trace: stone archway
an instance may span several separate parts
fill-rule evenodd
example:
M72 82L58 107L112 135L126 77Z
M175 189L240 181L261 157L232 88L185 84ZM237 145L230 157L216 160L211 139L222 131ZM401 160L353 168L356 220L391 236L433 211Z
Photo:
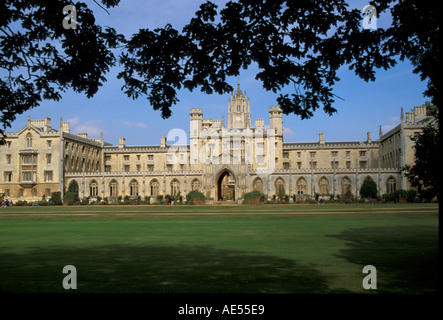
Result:
M230 170L225 168L219 172L216 178L216 201L236 200L236 195L235 193L236 189L236 180L234 174Z

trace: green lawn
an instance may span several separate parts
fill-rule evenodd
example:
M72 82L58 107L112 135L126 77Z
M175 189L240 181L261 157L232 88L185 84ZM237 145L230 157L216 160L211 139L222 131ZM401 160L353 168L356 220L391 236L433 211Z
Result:
M336 293L426 293L435 291L438 277L438 204L379 204L375 205L323 205L201 206L86 206L64 207L22 207L0 208L0 287L3 292L96 293L140 293ZM377 267L377 290L365 290L362 286L363 275L362 270L366 264ZM77 290L64 290L61 284L66 275L61 272L65 265L74 265L77 271Z

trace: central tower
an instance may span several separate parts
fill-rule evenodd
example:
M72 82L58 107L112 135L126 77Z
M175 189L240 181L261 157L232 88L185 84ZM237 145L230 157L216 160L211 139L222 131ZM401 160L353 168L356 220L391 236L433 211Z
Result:
M227 128L250 128L251 124L250 107L249 98L246 97L246 92L243 94L240 89L240 84L238 81L236 93L232 94L228 104L228 119Z

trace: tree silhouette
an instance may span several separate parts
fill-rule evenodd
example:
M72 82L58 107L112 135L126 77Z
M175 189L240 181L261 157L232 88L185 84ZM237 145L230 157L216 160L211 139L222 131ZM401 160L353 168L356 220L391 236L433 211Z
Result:
M62 22L65 16L62 10L68 2L60 0L41 1L37 0L28 1L8 0L0 2L0 121L2 125L0 132L2 136L0 142L4 143L4 131L16 119L16 115L38 106L42 100L52 100L59 101L62 97L61 93L70 87L74 92L83 93L89 98L93 97L100 87L106 80L105 75L117 61L110 49L117 47L124 38L112 28L99 26L95 21L93 13L84 2L75 3L77 16L76 23L78 28L66 30L63 26ZM102 0L101 2L108 8L119 3L119 0Z
M410 59L415 67L414 72L420 74L422 80L428 80L428 90L424 93L432 98L434 104L438 105L440 82L437 72L439 63L439 21L436 5L428 1L406 1L382 0L371 2L376 6L378 14L388 11L392 16L392 24L386 29L367 30L362 27L362 11L355 9L351 10L344 0L320 1L262 1L240 0L236 2L229 2L219 12L217 5L208 1L201 5L194 18L179 32L170 25L154 30L142 29L128 41L125 52L119 57L124 70L117 76L125 80L124 91L131 98L146 97L154 108L160 110L163 118L171 116L171 108L178 100L177 90L186 88L191 91L197 88L206 93L226 93L232 91L226 77L239 75L240 71L255 63L259 69L255 79L261 80L265 89L277 93L286 85L293 85L294 89L291 95L280 93L276 99L284 114L298 114L302 119L312 117L315 110L321 107L330 116L337 111L333 105L336 97L332 89L333 85L340 80L337 74L339 68L346 65L365 81L374 81L376 68L392 68L398 60Z
M76 2L78 29L66 30L62 27L64 0L35 0L24 2L17 0L7 0L0 3L0 121L4 129L10 125L17 115L39 105L42 100L59 100L63 91L70 88L91 98L106 80L105 75L117 62L111 49L120 48L119 62L123 68L117 77L124 80L123 90L128 97L136 99L144 96L155 110L160 110L163 118L170 118L172 106L179 101L178 90L185 88L192 91L198 88L206 94L231 92L233 88L227 83L227 77L239 75L240 71L256 64L259 70L255 77L262 82L265 89L279 95L275 98L285 114L297 114L303 119L312 117L315 110L321 108L329 115L335 114L333 86L339 79L337 72L340 67L347 66L365 81L374 81L376 68L390 69L400 60L409 59L414 66L414 72L429 84L425 93L439 107L441 82L438 72L440 68L439 57L440 18L438 8L432 1L396 0L377 0L370 3L377 9L377 16L390 13L392 20L390 27L367 30L362 27L363 13L358 9L350 9L345 0L314 1L310 0L295 1L283 0L264 1L246 0L230 1L221 9L209 1L204 3L181 32L169 25L152 30L142 28L127 41L112 28L96 25L92 10L82 2ZM106 8L118 5L119 0L100 0ZM294 89L290 95L279 92L290 84Z

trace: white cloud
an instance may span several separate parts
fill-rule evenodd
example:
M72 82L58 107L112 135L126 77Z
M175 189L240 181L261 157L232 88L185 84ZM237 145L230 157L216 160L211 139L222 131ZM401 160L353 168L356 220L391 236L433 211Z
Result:
M283 134L286 138L287 137L295 136L295 132L291 129L288 127L283 127Z
M138 122L132 122L125 120L121 120L121 123L126 126L132 127L143 128L145 129L148 128L148 125L144 124L146 123Z
M399 117L390 117L388 120L388 122L382 125L382 129L383 133L385 133L397 126L400 122L400 121Z
M83 123L77 115L77 117L70 119L66 120L71 123L70 124L70 131L75 134L83 133L87 133L89 137L93 138L95 137L99 137L101 133L106 131L98 120L89 120L84 122Z
M77 117L70 119L69 119L66 121L71 123L70 124L71 126L75 126L79 124L80 122L80 120L78 116Z

